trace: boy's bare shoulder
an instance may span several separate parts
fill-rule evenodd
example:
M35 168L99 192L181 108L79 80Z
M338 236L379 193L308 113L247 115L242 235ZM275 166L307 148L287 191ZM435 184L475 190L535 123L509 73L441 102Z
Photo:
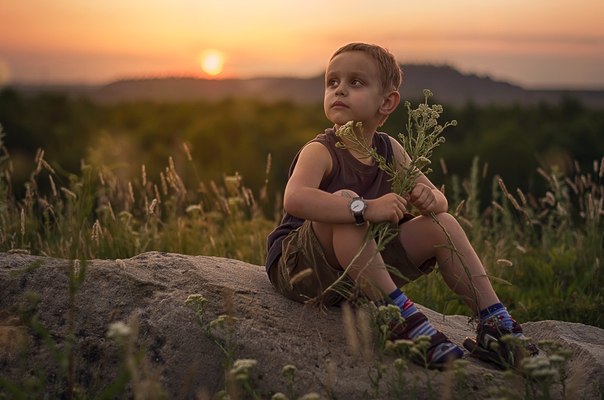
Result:
M389 135L388 134L388 138L394 150L395 149L403 149L403 148L400 142L395 138Z
M400 142L395 138L389 135L389 139L392 145L393 150L395 159L400 163L402 163L407 164L409 160L409 155L408 157L407 153Z
M313 141L308 143L301 149L300 153L300 157L316 156L323 157L327 157L331 158L329 151L325 145L317 141Z
M332 167L332 158L330 153L326 146L319 142L310 142L301 149L297 162L296 169L320 169L326 174L330 172Z

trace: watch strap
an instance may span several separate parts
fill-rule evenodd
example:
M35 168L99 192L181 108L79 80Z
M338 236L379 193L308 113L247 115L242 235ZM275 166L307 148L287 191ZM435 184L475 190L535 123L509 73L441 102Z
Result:
M357 225L362 225L366 222L364 218L364 212L367 207L367 205L365 201L362 197L356 197L352 199L351 204L356 201L360 201L363 202L364 206L361 211L353 211L351 208L351 211L355 219L356 226Z

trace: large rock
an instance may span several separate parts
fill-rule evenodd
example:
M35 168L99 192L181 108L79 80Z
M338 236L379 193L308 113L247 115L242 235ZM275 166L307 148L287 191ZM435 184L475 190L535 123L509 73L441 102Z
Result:
M83 265L66 260L0 252L0 384L0 398L3 391L10 396L13 390L46 393L52 398L66 395L65 388L71 386L91 397L101 394L113 382L121 393L117 397L150 397L160 386L169 399L209 398L225 388L224 367L228 352L235 358L257 360L252 370L253 388L260 398L270 398L274 392L287 392L288 384L282 373L283 365L292 364L297 367L293 389L297 396L316 391L323 398L353 399L393 397L388 385L393 375L393 356L384 356L383 363L388 366L377 392L369 377L376 376L376 354L369 358L363 349L357 353L347 343L341 307L322 311L290 301L275 293L269 283L263 267L223 258L149 252L126 260L93 260L86 263L83 282L70 301L69 275L82 274ZM601 398L604 392L604 330L581 324L556 321L524 323L525 332L536 340L547 339L555 341L573 353L567 365L567 398ZM525 394L525 387L535 388L519 374L506 373L467 356L469 364L464 367L465 381L455 377L455 372L426 371L412 364L404 377L409 398L488 398L494 390ZM447 316L422 308L436 327L460 345L466 336L473 336L473 328L464 316ZM225 352L217 345L226 337L214 329L215 337L207 334L208 325L220 315L232 313L236 318L231 349ZM107 337L110 324L125 322L137 341ZM207 299L202 324L198 324L193 308L184 303L194 293ZM130 371L130 384L120 389L120 379L129 377L123 371ZM559 397L562 385L552 385L553 397ZM68 352L69 334L73 334L74 351ZM65 362L71 352L74 362ZM75 365L71 374L68 365Z

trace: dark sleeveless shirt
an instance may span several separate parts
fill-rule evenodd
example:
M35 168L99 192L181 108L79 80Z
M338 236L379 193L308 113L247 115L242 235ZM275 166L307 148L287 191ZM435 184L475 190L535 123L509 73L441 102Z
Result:
M333 193L339 190L346 189L351 190L366 199L374 199L391 192L391 185L388 175L378 167L376 163L369 165L364 164L357 159L347 150L335 147L339 139L335 134L335 128L330 128L307 143L318 142L324 145L330 153L332 160L332 169L330 174L321 181L319 189L329 193ZM266 271L278 260L282 252L282 241L289 233L302 225L304 220L287 213L285 213L280 224L270 233L267 239L267 252ZM377 151L382 156L390 163L393 158L393 149L388 135L377 131L374 136L372 145ZM301 149L294 158L289 170L290 178L300 154Z

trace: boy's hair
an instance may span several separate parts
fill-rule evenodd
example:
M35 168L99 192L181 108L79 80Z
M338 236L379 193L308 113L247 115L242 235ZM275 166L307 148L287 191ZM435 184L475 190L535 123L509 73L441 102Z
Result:
M387 50L379 46L365 43L348 43L337 50L330 59L331 60L338 55L346 52L357 51L361 51L373 58L377 63L379 70L382 87L384 91L394 90L398 91L402 81L403 74L399 65L394 56Z

